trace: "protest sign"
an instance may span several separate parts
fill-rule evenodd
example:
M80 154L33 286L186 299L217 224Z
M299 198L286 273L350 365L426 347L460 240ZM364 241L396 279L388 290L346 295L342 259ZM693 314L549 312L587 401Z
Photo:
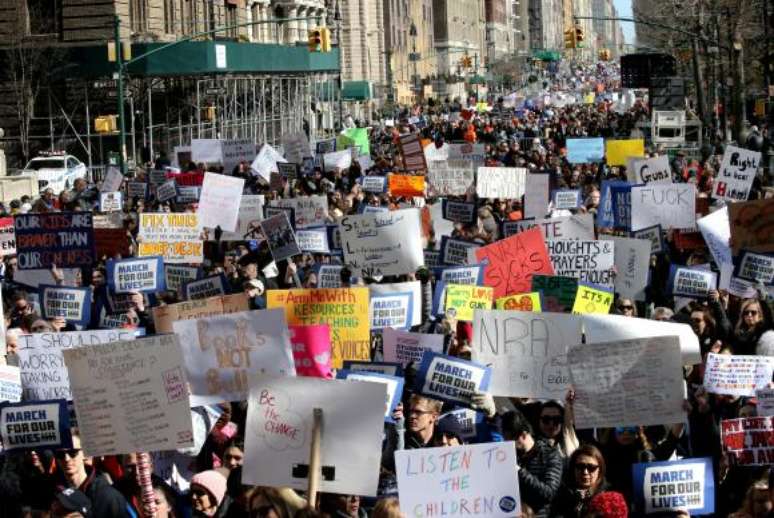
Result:
M721 420L720 425L722 447L730 466L767 465L774 464L774 417L767 416L765 417L755 417Z
M645 300L644 290L648 284L649 268L652 244L648 240L606 235L601 235L599 239L614 242L614 259L615 265L614 290L622 297L634 300Z
M328 324L331 329L332 351L332 367L340 369L345 359L358 360L370 360L369 293L367 288L341 288L339 289L313 289L267 290L267 308L284 308L288 324L299 325Z
M17 353L19 357L23 390L23 399L27 401L54 399L71 399L69 379L62 355L62 350L77 347L88 346L124 340L133 340L135 336L134 331L124 329L116 330L96 330L72 332L31 334L19 336Z
M365 192L378 193L382 193L385 191L386 177L382 176L365 176L360 179L362 187Z
M164 168L160 170L153 170L149 171L147 177L148 181L151 186L155 186L163 184L167 179L167 172Z
M503 236L507 237L520 232L533 228L540 228L545 240L558 239L576 239L595 240L594 225L594 220L592 214L581 214L577 215L544 219L512 221L503 221Z
M233 294L193 300L153 307L152 313L157 333L174 333L173 324L176 321L194 319L218 315L249 311L249 304L247 296L244 292Z
M384 418L385 422L393 423L396 421L392 418L392 414L400 402L403 393L404 379L401 377L371 372L344 370L339 370L335 378L344 380L378 383L385 385L386 391L386 397L384 405Z
M582 281L612 287L614 279L613 270L615 263L614 242L610 241L562 239L546 240L547 248L552 266L556 275L576 278Z
M299 376L331 378L331 334L329 325L288 325L296 373Z
M569 344L580 343L582 338L581 317L552 313L536 313L519 311L479 310L474 314L472 347L474 359L482 364L498 366L493 371L491 393L498 396L555 399L563 397L569 385L565 355Z
M236 228L234 232L223 231L220 241L239 241L251 239L257 239L260 235L259 224L263 217L263 209L265 201L264 195L243 195L240 199Z
M201 228L198 215L194 213L148 213L142 212L140 216L139 240L138 256L142 257L155 256L162 256L165 263L180 264L201 263L203 259L203 243L201 239Z
M631 193L631 230L634 231L655 225L660 225L665 229L693 229L696 225L696 184L650 184L645 186L633 186Z
M421 303L422 289L419 281L409 281L411 282L384 284L369 284L369 311L371 327L377 329L388 327L401 328L405 329L422 323Z
M86 455L93 456L124 454L140 451L169 450L193 446L193 434L182 352L176 336L164 335L154 337L65 350L63 354L69 375L82 446Z
M730 230L731 245L734 257L737 257L742 249L754 252L774 252L774 235L771 231L774 226L774 198L753 201L732 203L727 205ZM18 229L17 231L17 247L18 245Z
M570 378L576 393L574 408L576 429L584 429L597 427L642 426L682 423L686 418L683 408L684 387L678 336L668 336L583 344L570 347L567 357Z
M471 253L481 247L480 243L453 238L443 235L441 241L440 260L442 264L451 265L466 265Z
M337 138L331 138L329 139L317 140L315 143L315 154L320 155L334 151L337 149Z
M627 183L615 183L610 186L610 195L612 199L613 221L613 227L615 228L627 230L631 228L632 201L632 186Z
M745 250L742 250L738 261L734 271L734 275L741 279L757 283L759 282L765 285L770 285L774 284L774 254L770 253L766 254L756 253Z
M351 166L352 162L352 152L348 149L343 149L345 150L336 151L324 154L322 162L325 171L345 170Z
M492 372L491 368L477 363L428 351L424 351L415 380L415 392L431 398L469 407L476 392L484 392L488 390Z
M244 484L307 489L314 409L322 409L322 423L320 451L320 464L322 468L320 479L320 490L324 492L375 496L377 492L384 420L384 406L386 399L386 385L379 383L297 377L272 378L263 376L251 381L247 415L247 429L245 435L245 459L242 478Z
M294 213L294 228L304 228L325 226L328 212L328 198L324 195L317 195L292 198L285 198L272 201L268 204L272 207L280 207L293 209ZM270 217L267 211L266 217Z
M200 278L202 271L199 267L179 265L165 265L165 272L166 288L171 291L178 291L186 283Z
M572 314L608 314L614 298L613 290L602 286L579 282L575 300L572 310Z
M300 229L294 233L298 247L303 252L321 254L330 254L330 250L328 244L328 237L327 230L324 226L319 228Z
M88 212L58 212L52 213L17 214L14 219L18 268L22 270L31 269L49 269L54 264L60 268L78 268L92 266L95 260L95 252L92 214Z
M471 265L464 266L437 268L435 272L436 279L443 282L456 284L475 285L480 285L483 279L483 265Z
M14 226L14 221L13 217L4 217L0 219L0 257L16 254L16 244Z
M576 209L580 207L582 200L581 192L580 189L560 189L552 191L551 197L554 209L559 210Z
M278 172L277 163L282 163L287 161L284 157L269 144L265 143L261 148L259 152L251 164L251 170L267 182L269 182L271 172Z
M755 390L755 397L757 401L756 408L756 415L761 417L774 416L774 388L760 388Z
M223 272L190 282L184 284L182 289L186 300L193 300L224 295L230 291L228 282Z
M707 392L711 393L744 397L754 397L756 389L767 388L774 372L774 357L770 356L738 355L717 354L709 352L707 356L703 384Z
M288 162L298 164L302 163L303 158L310 155L311 149L307 134L303 131L297 131L290 133L284 133L280 140L284 155Z
M63 400L49 400L45 401L17 403L0 405L0 438L2 442L2 451L19 450L36 450L72 448L72 440L67 402Z
M447 156L449 161L469 161L476 165L484 165L486 158L486 145L481 143L451 143L447 144Z
M539 292L530 292L526 293L515 294L500 298L495 301L495 305L496 309L505 310L511 310L541 313L543 307L542 298L542 294Z
M478 167L476 190L476 194L482 198L493 199L497 198L510 199L519 199L524 195L527 172L526 168L502 167Z
M484 285L494 288L493 298L500 298L510 294L530 291L532 274L546 274L553 275L553 271L541 230L533 228L475 250L476 262L486 262L484 277Z
M107 282L114 293L153 293L166 290L165 281L163 257L143 257L118 260L109 259L107 263Z
M427 165L423 148L418 134L414 133L399 135L398 146L403 160L404 170L408 171L427 170Z
M448 316L461 321L472 321L475 309L491 309L493 301L493 289L489 287L483 287L471 285L447 284L445 292L445 311Z
M295 218L295 209L290 207L285 207L263 206L263 220L280 214L284 214L286 215L291 226L294 230L296 229ZM264 239L260 226L260 222L255 223L252 239Z
M710 290L716 289L717 285L717 274L714 272L693 267L685 267L674 264L670 266L670 273L667 288L667 292L675 296L679 296L693 298L706 298Z
M285 183L282 176L278 173L270 173L269 189L272 191L276 191L281 194L283 192Z
M487 441L491 437L488 425L485 421L483 413L468 408L460 407L440 415L439 420L446 418L448 416L454 418L460 426L461 430L460 435L466 442L471 440L482 441Z
M627 182L612 180L603 180L600 189L600 198L597 211L596 222L597 226L601 228L611 228L615 226L616 219L616 215L614 211L613 187L627 189L632 185Z
M281 261L301 253L295 234L287 218L286 214L282 213L260 221L260 226L266 239L273 258L275 262Z
M156 199L160 202L165 202L172 199L176 198L178 193L176 183L174 180L168 180L162 184L157 186L156 191Z
M635 506L637 510L645 514L660 513L667 511L687 511L692 515L703 515L715 513L715 494L712 458L687 458L680 460L652 462L633 464L632 472Z
M444 199L442 203L442 208L443 218L451 221L469 224L475 222L477 218L476 204L472 203L458 202Z
M278 309L250 311L173 322L173 328L182 345L190 387L191 407L208 404L245 400L248 392L248 380L257 374L295 375L294 359L284 312Z
M127 192L127 198L132 199L138 198L141 199L146 199L148 192L148 184L144 182L133 182L129 181L131 182L127 182L126 188Z
M523 213L524 218L544 218L548 211L550 175L546 173L542 174L530 173L526 178Z
M627 175L628 181L634 184L672 183L672 174L668 155L662 155L657 157L641 160L631 159L627 165Z
M369 128L346 128L337 138L337 147L340 141L346 141L346 145L342 147L356 146L359 153L363 155L370 155Z
M728 145L725 150L718 174L714 181L713 197L729 201L746 201L749 197L751 187L756 175L761 158L761 153L734 146Z
M475 174L473 162L466 160L449 160L445 161L432 161L428 163L427 181L430 185L430 190L439 196L458 196L465 195L471 188L475 181Z
M623 140L605 139L605 145L606 163L610 166L625 166L627 157L635 157L639 158L644 156L644 139L631 139Z
M205 175L197 211L199 218L199 224L201 228L214 228L218 227L226 231L235 231L239 212L239 206L235 201L241 198L244 185L244 179L207 172Z
M249 163L256 157L256 145L252 139L224 139L220 141L221 147L221 158L220 162L223 166L224 173L230 175L239 164L243 162Z
M317 276L317 288L338 288L342 287L341 273L344 266L329 264L319 264L315 266L314 270Z
M414 333L404 332L387 327L382 330L383 344L383 352L385 361L399 363L405 367L410 363L419 364L425 351L437 353L442 353L444 339L443 335L437 334L430 334Z
M120 190L124 177L119 168L115 167L108 167L105 177L99 186L99 193L108 192L114 192Z
M416 209L406 209L385 213L375 213L342 217L339 225L345 262L356 276L371 277L378 275L400 275L415 272L423 263L421 223L420 211Z
M85 326L89 324L91 315L92 293L91 288L76 288L60 286L52 286L40 285L42 316L47 319L63 318L70 323Z
M99 212L117 212L122 210L123 206L122 195L122 191L115 191L111 192L101 192L99 200Z
M176 203L187 204L197 203L199 199L201 190L201 186L186 186L178 185L177 192Z
M569 313L572 309L577 292L578 280L573 278L556 276L542 275L534 275L532 278L532 290L542 294L542 307L544 311Z
M6 402L15 403L21 401L22 395L22 389L21 372L19 366L4 365L0 365L0 403Z
M664 243L661 225L655 225L653 226L630 232L631 237L637 239L646 240L650 242L650 254L660 254L666 252L666 246Z
M395 461L401 510L410 516L448 516L452 517L472 515L503 518L521 516L518 472L515 448L513 442L499 442L436 448L427 448L395 451Z
M389 177L389 191L392 196L397 196L412 197L417 196L421 197L424 196L425 182L425 177L412 175L391 174Z
M567 152L567 159L570 164L579 164L597 162L604 160L605 150L604 138L568 138L566 142Z

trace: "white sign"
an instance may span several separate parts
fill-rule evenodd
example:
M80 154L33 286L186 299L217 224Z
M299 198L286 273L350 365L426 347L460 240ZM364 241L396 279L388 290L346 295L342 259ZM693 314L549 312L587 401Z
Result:
M387 393L386 385L380 383L300 377L273 378L262 376L251 380L247 416L247 429L245 435L245 459L242 477L242 484L308 489L308 473L314 408L322 409L320 490L325 492L369 496L376 496L380 467L384 418L384 407Z
M222 158L221 162L224 169L224 173L230 175L241 162L251 162L256 155L256 147L254 142L250 139L230 139L221 141Z
M696 298L707 298L708 292L717 288L717 273L696 267L685 267L672 265L670 277L669 281L670 293L676 296Z
M156 199L160 202L164 202L172 199L177 196L177 188L175 180L169 180L160 185L156 186Z
M141 451L157 451L179 449L193 446L193 434L182 352L176 336L162 335L150 338L65 350L63 354L69 375L82 445L86 455L93 456L125 454Z
M384 362L401 363L404 367L411 363L418 367L421 362L424 351L428 351L441 354L443 350L444 335L440 334L426 334L405 332L393 329L388 327L383 329L382 333L383 339Z
M615 255L614 251L615 243L610 241L567 239L559 239L555 240L547 240L546 245L553 268L556 276L573 277L585 282L609 287L613 286L614 278L613 271Z
M549 188L550 174L528 174L526 178L524 209L524 218L544 218L548 211L548 203L550 187Z
M408 282L384 284L369 284L369 320L374 328L386 327L383 322L380 326L378 322L383 320L388 322L405 321L408 327L422 324L421 284L418 280ZM397 327L396 325L386 324L390 327ZM375 304L379 301L384 304Z
M15 403L21 401L22 393L21 371L19 367L7 365L0 365L0 402L6 402Z
M774 357L770 356L740 355L732 355L708 353L706 363L703 384L707 392L711 393L743 397L754 397L757 389L767 388L772 379L774 371Z
M348 149L323 154L323 164L325 171L332 171L336 169L343 170L349 168L352 162L352 152Z
M192 407L215 403L246 400L248 390L248 380L254 375L264 373L295 376L295 368L284 309L242 312L174 322L173 329L182 344L190 386Z
M761 153L729 145L725 151L718 174L714 181L713 197L730 201L744 201L748 199L761 157Z
M614 290L622 297L634 300L645 300L644 290L648 284L648 278L652 244L649 240L606 235L601 235L599 239L612 241L615 245L614 249L616 274L614 280Z
M586 213L577 215L534 220L505 221L503 227L503 237L508 237L516 233L524 231L534 227L541 227L545 240L560 239L574 239L595 240L594 225L594 215Z
M263 208L265 201L264 195L242 195L240 201L236 229L234 232L224 231L221 236L221 241L238 241L260 239L260 222L263 218Z
M496 198L511 199L518 199L524 195L527 172L526 168L500 167L478 167L477 191L478 197L490 199Z
M226 231L235 231L239 212L239 206L235 201L241 198L244 185L244 179L207 172L204 179L198 209L200 227L213 228L219 227Z
M301 251L311 253L326 254L330 253L327 236L327 229L323 227L318 229L311 229L299 230L295 233L298 246Z
M725 269L729 271L733 270L733 258L731 248L729 244L730 238L730 226L727 206L720 209L708 215L697 220L697 225L709 249L716 264L721 271ZM722 274L719 289L728 289L728 281L726 280L724 285L724 277Z
M283 134L281 140L281 144L284 151L284 155L288 162L302 165L304 157L310 156L311 151L308 137L304 131L296 131L298 132Z
M462 144L453 143L448 145L448 159L454 161L462 161L460 160L470 161L478 166L484 165L486 158L486 144L480 144L466 143Z
M124 178L120 170L116 167L108 167L106 175L99 187L99 192L112 192L119 191Z
M220 139L192 139L191 150L191 160L196 163L215 164L221 163L222 159L222 148Z
M376 213L350 216L346 216L340 221L339 225L345 262L350 267L355 275L363 277L372 277L376 275L401 275L415 272L424 263L422 243L420 210L415 209L407 209L384 213Z
M456 196L465 195L475 182L475 175L472 162L465 160L450 160L448 161L434 161L428 162L428 167L426 179L435 194L439 196Z
M627 177L630 182L634 184L672 183L672 176L668 155L663 155L657 157L646 159L630 159L627 168Z
M278 173L277 162L286 163L287 161L282 155L269 144L264 144L251 164L251 169L267 182L270 182L271 173Z
M227 49L226 45L222 44L216 44L215 48L216 68L221 69L227 69Z
M122 191L113 191L111 192L100 192L99 208L101 212L117 212L122 210Z
M760 388L755 391L755 396L757 400L756 411L757 416L761 417L768 416L774 416L774 388Z
M302 229L312 227L325 226L328 213L328 200L326 195L315 195L292 198L287 198L269 201L269 206L274 207L290 208L294 209L296 227Z
M632 186L631 203L631 230L635 231L644 228L660 224L663 229L694 229L696 225L696 184L650 184L645 186Z

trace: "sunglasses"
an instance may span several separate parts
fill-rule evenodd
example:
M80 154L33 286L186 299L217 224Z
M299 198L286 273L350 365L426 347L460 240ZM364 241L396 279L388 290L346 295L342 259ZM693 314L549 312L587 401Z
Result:
M544 424L561 424L563 420L561 416L541 416L540 420Z
M599 468L599 466L595 464L577 463L574 467L576 471L583 472L587 472L591 474L595 473Z
M63 460L67 455L72 459L76 458L82 450L80 449L64 449L62 450L58 450L54 451L54 455L56 459Z
M755 316L759 314L760 313L756 310L746 310L742 312L743 316L749 316L747 315L754 316Z
M618 306L619 310L624 311L630 311L634 309L634 306L630 305L622 305Z

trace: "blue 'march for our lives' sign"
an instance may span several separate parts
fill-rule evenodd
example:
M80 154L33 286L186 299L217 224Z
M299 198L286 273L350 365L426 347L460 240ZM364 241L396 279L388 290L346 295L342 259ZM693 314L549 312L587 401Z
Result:
M680 460L636 464L632 466L634 496L636 509L645 515L654 513L675 510L688 510L691 515L713 514L715 506L714 484L712 462L711 458L687 458Z

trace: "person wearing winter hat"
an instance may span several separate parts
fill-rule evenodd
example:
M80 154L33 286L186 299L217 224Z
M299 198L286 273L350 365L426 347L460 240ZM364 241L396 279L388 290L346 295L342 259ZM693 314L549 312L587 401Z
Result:
M439 419L435 427L433 438L433 445L438 447L443 446L458 446L464 443L462 436L462 427L460 424L458 419L452 414L447 414Z
M92 504L90 499L82 492L71 488L67 488L57 493L56 498L52 503L50 511L52 517L79 518L81 517L86 518L92 516Z
M226 493L227 481L226 477L219 472L214 470L207 470L193 476L191 480L191 489L190 489L193 513L193 517L210 517L214 516Z
M587 518L628 518L628 509L626 501L622 494L614 491L604 491L593 497L589 503L588 509Z

